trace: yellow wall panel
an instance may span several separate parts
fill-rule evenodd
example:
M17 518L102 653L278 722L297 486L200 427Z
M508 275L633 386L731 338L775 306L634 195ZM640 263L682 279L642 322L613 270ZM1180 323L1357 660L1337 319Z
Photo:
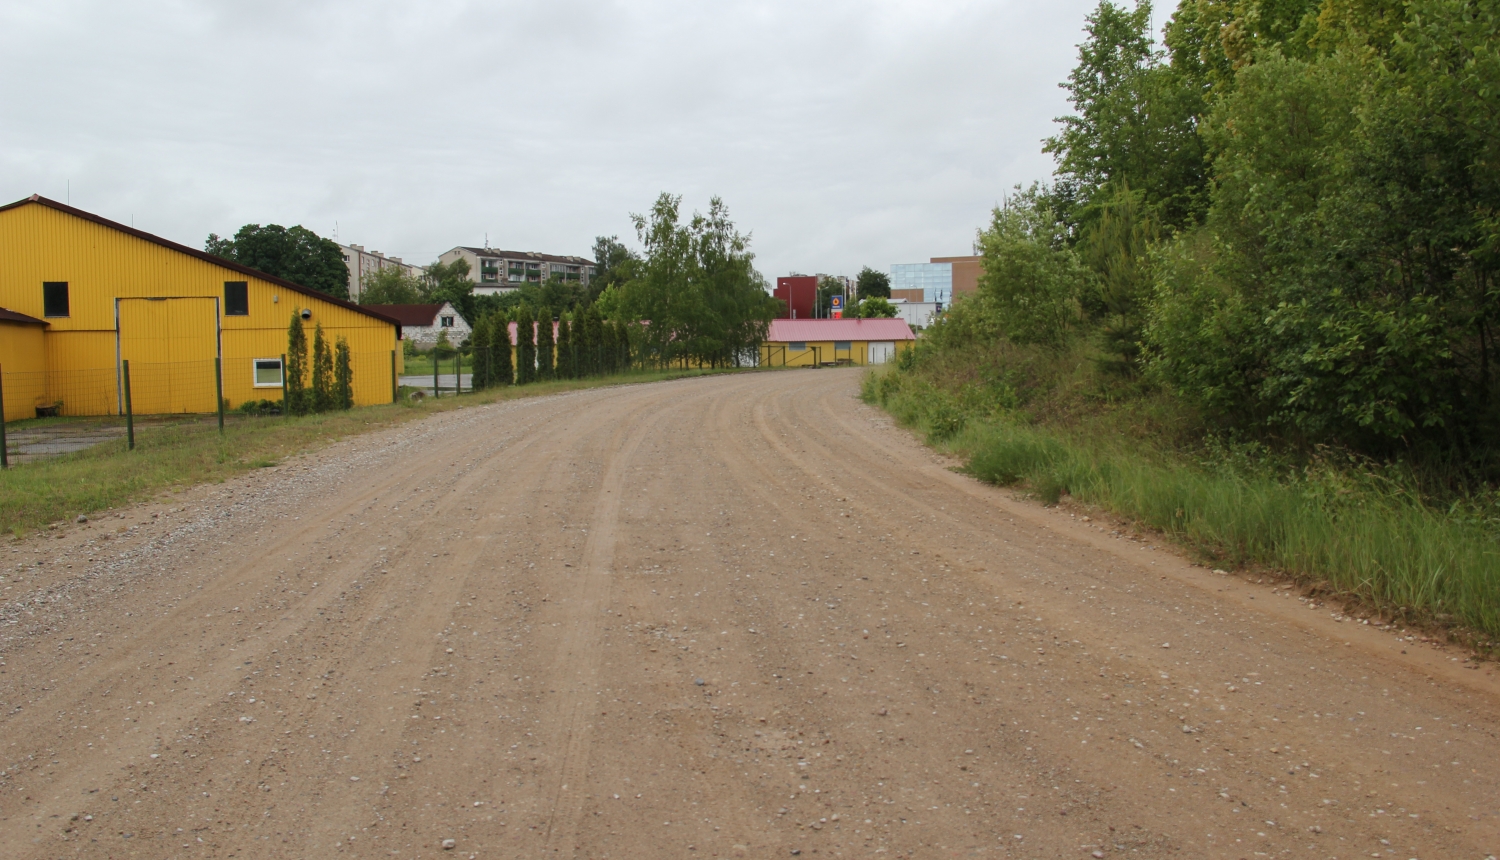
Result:
M34 406L48 402L46 391L46 370L44 348L44 329L40 326L0 321L0 373L3 377L4 420L11 421L34 417Z
M70 315L51 318L44 338L51 386L64 388L78 408L106 410L70 414L106 414L117 410L117 360L129 351L134 380L136 365L171 363L183 366L163 380L139 380L153 389L145 403L172 411L211 411L214 407L212 358L222 358L224 394L231 408L248 399L280 399L280 390L254 387L250 367L254 358L278 357L286 350L288 326L294 315L306 309L309 346L314 326L321 323L331 346L340 336L348 341L352 354L356 404L391 402L390 354L397 349L396 326L360 311L145 239L118 227L99 223L40 202L0 211L0 306L39 318L44 316L42 282L61 281L69 284ZM223 313L224 282L246 282L249 314L230 316ZM132 327L121 327L120 314L137 313L136 323L155 326L162 342L153 345L142 339L125 348ZM143 310L146 299L167 299L160 319ZM85 397L89 386L99 390Z

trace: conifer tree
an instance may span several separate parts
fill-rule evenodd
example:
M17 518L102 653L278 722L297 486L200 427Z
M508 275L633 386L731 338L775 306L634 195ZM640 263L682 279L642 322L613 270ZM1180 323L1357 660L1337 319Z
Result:
M471 385L473 390L478 391L489 387L490 353L489 347L491 326L488 317L481 317L475 322L470 337L470 346L472 354Z
M585 311L584 326L585 336L584 349L580 350L584 362L588 370L588 375L597 375L603 372L602 360L603 354L603 333L602 319L597 308L592 306Z
M330 410L334 404L334 373L332 355L319 324L315 327L313 343L311 377L311 410L320 413Z
M613 374L615 370L615 357L616 353L615 330L611 321L601 319L600 328L601 333L600 342L600 373L605 374Z
M616 367L621 372L632 370L631 349L628 325L623 321L618 319L614 324L616 331Z
M576 377L573 349L572 323L564 316L558 321L556 375L558 379L571 379Z
M538 380L549 380L554 377L555 359L556 353L552 311L544 305L538 312L537 349L537 363L538 367L537 376Z
M283 407L288 415L307 415L307 344L305 332L299 315L294 312L288 331L288 344L283 371L285 398Z
M516 384L522 385L536 381L535 319L529 305L522 305L517 319Z
M334 392L335 408L342 410L351 409L354 405L354 398L352 384L352 357L347 340L340 336L336 342L334 367L335 383Z
M587 310L581 310L576 313L571 333L574 357L574 370L576 378L585 378L591 376L594 372L590 359L593 348L593 342L590 337L590 331L587 324L588 314Z
M491 373L493 384L503 386L514 385L514 371L511 340L509 328L510 322L508 315L504 311L495 313L491 318L492 333L491 342L494 361Z

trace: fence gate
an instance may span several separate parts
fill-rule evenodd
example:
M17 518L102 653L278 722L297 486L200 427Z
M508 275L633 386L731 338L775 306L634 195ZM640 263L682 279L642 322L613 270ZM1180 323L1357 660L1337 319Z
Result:
M138 414L209 413L217 410L214 361L219 355L218 299L213 297L183 297L179 298L117 298L117 341L120 360L130 361L133 410Z

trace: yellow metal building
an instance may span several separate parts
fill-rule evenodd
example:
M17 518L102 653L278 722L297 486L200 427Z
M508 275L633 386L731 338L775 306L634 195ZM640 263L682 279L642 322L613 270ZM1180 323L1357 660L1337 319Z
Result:
M230 409L248 400L280 400L287 329L294 315L302 316L310 345L315 325L321 325L330 347L343 337L351 350L355 404L391 403L400 359L398 322L359 306L35 195L0 209L0 370L3 374L6 420L33 416L38 407L54 407L63 415L117 415L123 410L122 367L129 361L133 410L139 414L215 412L219 385ZM221 361L221 379L215 379L215 358ZM32 322L6 320L5 311Z
M764 366L812 366L834 364L877 365L896 360L898 353L914 346L915 336L908 324L901 319L776 319L770 325L766 341L761 348L760 362Z

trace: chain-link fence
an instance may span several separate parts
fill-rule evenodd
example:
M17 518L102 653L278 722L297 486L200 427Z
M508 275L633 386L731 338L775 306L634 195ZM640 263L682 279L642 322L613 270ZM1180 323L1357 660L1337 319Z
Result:
M298 414L395 401L401 386L395 352L349 354L346 366L336 361L319 369L304 361L300 386L289 377L285 356L250 359L220 359L159 363L122 360L115 367L17 371L0 366L0 465L8 465L18 436L47 436L46 425L52 418L64 423L90 419L101 425L123 424L129 447L134 447L136 418L153 419L188 416L216 422L222 431L226 418ZM5 422L12 422L10 445L6 437Z

